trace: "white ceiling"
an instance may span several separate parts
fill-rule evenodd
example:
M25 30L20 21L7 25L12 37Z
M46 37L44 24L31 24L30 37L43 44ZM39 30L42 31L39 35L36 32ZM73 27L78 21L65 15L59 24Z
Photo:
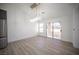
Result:
M44 4L40 4L40 6L38 6L37 10L38 14L40 14L40 16L49 17L59 17L63 16L70 15L71 12L72 14L73 9L72 11L73 7L72 4L60 4L56 3L58 4L54 3L48 3L46 4L45 2ZM44 12L44 14L40 13L42 12Z
M33 4L31 3L3 3L5 4L0 4L1 5L9 6L16 7L19 9L20 9L25 13L30 15L31 13L33 17L36 16L33 14L37 13L37 15L44 17L60 17L68 15L71 15L73 11L73 6L75 5L79 5L79 4L73 4L69 3L71 4L67 3L42 3L37 7L37 11L35 11L29 7ZM43 11L44 14L42 14ZM33 16L33 15L34 15L35 16Z

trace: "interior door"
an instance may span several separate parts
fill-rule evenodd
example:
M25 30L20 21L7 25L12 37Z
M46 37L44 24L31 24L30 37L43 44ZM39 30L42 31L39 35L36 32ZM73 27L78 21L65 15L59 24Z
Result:
M75 8L74 10L73 21L73 43L74 47L79 48L79 8Z

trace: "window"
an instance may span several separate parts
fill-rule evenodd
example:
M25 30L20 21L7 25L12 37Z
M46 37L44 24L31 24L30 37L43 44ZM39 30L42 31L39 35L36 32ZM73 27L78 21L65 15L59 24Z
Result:
M44 24L42 23L40 23L39 26L40 32L43 32L43 28Z

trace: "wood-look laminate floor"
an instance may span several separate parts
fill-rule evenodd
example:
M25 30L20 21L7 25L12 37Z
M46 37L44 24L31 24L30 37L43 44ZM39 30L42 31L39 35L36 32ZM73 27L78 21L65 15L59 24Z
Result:
M27 38L29 39L20 40L15 42L9 43L7 48L3 49L0 49L0 54L3 55L74 55L79 54L79 49L74 48L72 44L67 42L62 41L55 39L45 38L47 37L36 36L38 37Z

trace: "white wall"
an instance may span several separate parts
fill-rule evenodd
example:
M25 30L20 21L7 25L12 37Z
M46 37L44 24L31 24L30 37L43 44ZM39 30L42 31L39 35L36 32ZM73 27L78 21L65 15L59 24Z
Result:
M25 38L31 37L37 35L36 28L36 23L31 23L28 21L36 16L33 11L35 10L31 11L31 9L29 7L30 4L0 4L0 8L7 10L7 14L8 26L8 41L10 42ZM46 23L44 24L46 25L47 21L51 19L51 20L56 21L60 21L62 24L62 30L63 28L62 36L62 40L66 41L73 42L72 37L72 33L73 33L72 29L72 25L73 13L73 9L71 4L57 4L53 3L55 4L42 4L38 7L38 11L36 12L38 12L38 16L44 17L42 18L42 22ZM44 33L43 33L40 35L46 36L46 26L44 28ZM40 13L42 12L46 12L44 14Z
M73 8L71 4L42 4L42 8L40 5L40 9L41 13L42 11L46 13L44 14L39 14L43 16L44 16L42 20L40 21L45 23L43 24L46 25L48 21L49 22L51 19L51 22L57 22L55 21L60 22L61 22L62 28L62 35L60 36L62 36L61 40L66 41L73 42L72 35L73 33L72 28L73 14ZM44 32L39 35L46 36L46 26L44 26Z
M67 16L65 17L55 18L51 18L54 19L50 21L53 23L54 22L60 22L62 27L61 39L60 40L66 41L73 42L72 39L72 17L71 16ZM39 34L39 35L46 36L46 27L48 22L41 22L44 23L44 32ZM70 19L70 17L71 17L71 18Z
M0 8L6 10L7 10L7 18L8 32L8 41L10 42L22 39L31 37L36 35L36 29L35 31L36 27L35 29L36 23L30 23L30 19L33 18L31 16L35 15L31 13L30 14L29 16L29 11L30 13L31 11L29 6L28 5L30 4L0 4ZM28 18L29 17L29 20Z

